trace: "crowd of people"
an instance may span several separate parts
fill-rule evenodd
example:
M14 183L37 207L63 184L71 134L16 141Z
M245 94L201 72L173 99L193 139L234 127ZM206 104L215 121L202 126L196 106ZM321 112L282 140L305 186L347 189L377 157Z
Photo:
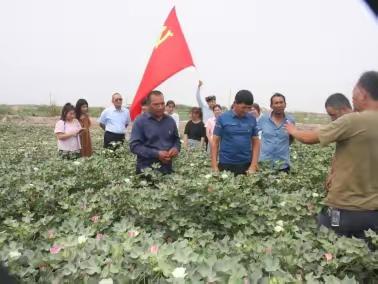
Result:
M327 192L326 205L318 217L319 224L333 229L339 234L348 236L363 237L364 230L371 229L378 232L378 176L374 173L378 165L378 131L376 125L378 121L378 71L364 72L353 89L353 108L345 95L338 93L329 96L325 103L325 109L331 119L330 123L317 129L304 131L295 127L295 118L286 112L286 99L283 94L275 93L270 99L270 111L263 113L249 90L241 90L236 93L231 109L226 111L216 102L216 96L202 97L201 90L203 83L199 81L196 96L199 107L193 107L183 133L183 147L190 151L197 148L209 152L212 171L229 171L237 175L255 173L262 162L270 166L274 171L287 173L291 171L290 154L290 146L295 139L303 143L327 145L336 142L336 150L325 185ZM181 142L179 133L180 117L175 111L176 103L170 100L165 103L164 96L159 90L151 91L142 103L142 112L133 123L129 144L131 152L137 156L136 173L141 173L147 168L153 167L164 174L173 173L172 160L178 156L181 149ZM75 107L68 102L63 108L60 120L56 124L55 131L58 141L59 155L65 158L89 157L92 153L91 140L89 130L91 125L88 113L88 103L80 98ZM122 106L122 96L116 92L112 97L112 106L104 110L98 120L101 127L104 131L104 148L117 147L124 142L126 130L131 121L128 109Z

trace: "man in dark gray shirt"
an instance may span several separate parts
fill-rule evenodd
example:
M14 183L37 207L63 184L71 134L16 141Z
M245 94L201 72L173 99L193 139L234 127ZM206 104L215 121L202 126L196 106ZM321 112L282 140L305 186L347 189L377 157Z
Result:
M159 171L165 174L172 173L172 159L178 155L181 147L180 139L178 134L178 130L175 122L171 116L164 114L165 108L164 96L160 91L154 90L147 95L147 103L149 111L137 117L133 125L130 141L130 148L131 152L137 155L137 163L136 167L137 173L141 173L142 170L151 166L156 163L160 164Z

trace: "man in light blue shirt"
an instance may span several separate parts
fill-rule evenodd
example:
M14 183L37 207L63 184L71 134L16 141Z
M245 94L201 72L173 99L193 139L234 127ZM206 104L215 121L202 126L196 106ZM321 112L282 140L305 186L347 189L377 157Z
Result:
M276 93L271 98L271 106L272 112L268 114L264 114L258 121L258 127L261 132L261 146L260 161L269 161L274 169L285 172L290 172L290 145L293 140L286 130L285 123L289 122L295 124L294 118L291 115L285 114L286 100L282 94Z
M106 148L113 147L115 144L124 142L125 138L126 129L131 120L130 117L129 110L123 107L122 106L122 96L118 93L114 93L112 96L112 100L113 106L106 109L102 112L100 117L98 120L102 129L105 131L104 136L104 147Z

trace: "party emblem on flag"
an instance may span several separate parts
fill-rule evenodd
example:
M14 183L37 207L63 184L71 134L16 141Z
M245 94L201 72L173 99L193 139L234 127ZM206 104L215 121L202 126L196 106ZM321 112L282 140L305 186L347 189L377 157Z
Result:
M173 8L165 22L161 33L156 43L135 96L130 111L132 120L134 120L141 111L141 103L148 93L173 75L185 68L190 66L194 66L193 60L178 20L177 17L175 8Z

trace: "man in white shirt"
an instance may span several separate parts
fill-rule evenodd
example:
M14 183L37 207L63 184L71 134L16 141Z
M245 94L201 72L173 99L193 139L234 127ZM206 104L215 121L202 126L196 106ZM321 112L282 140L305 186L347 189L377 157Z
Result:
M213 117L213 108L216 104L216 96L209 96L205 97L201 96L201 87L203 84L204 83L200 80L198 84L196 95L197 102L199 106L202 110L203 117L203 121L206 122L209 118Z
M122 106L123 97L118 93L114 93L112 96L112 100L113 106L105 109L98 120L102 129L105 131L104 136L104 147L108 148L112 147L117 144L121 144L124 142L125 138L126 129L131 120L130 117L129 110L123 107Z

